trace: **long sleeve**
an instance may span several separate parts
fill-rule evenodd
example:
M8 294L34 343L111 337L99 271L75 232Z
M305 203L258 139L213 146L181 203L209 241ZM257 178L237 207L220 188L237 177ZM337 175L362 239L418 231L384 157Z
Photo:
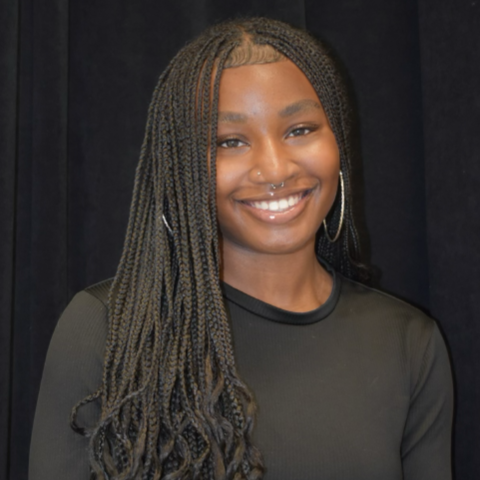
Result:
M35 415L30 450L29 480L51 480L55 479L76 480L89 480L88 451L88 440L72 430L69 424L70 414L73 406L98 388L101 382L103 366L103 354L107 331L106 308L103 303L92 295L83 291L74 297L61 316L51 341L45 363ZM100 407L96 401L80 409L78 420L79 425L93 426L99 417Z
M402 445L402 457L404 476L404 480L451 480L451 439L453 412L453 386L451 369L447 350L443 339L436 324L434 324L432 334L425 350L411 398L409 411L405 427Z

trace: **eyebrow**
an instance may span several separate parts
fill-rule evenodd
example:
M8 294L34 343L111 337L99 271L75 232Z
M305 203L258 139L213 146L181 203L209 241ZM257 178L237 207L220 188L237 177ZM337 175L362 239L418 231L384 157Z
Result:
M279 112L279 117L287 117L295 114L299 112L311 109L320 109L322 108L318 102L314 100L308 99L304 99L287 106Z
M234 112L230 112L226 111L227 112L219 112L218 117L218 123L246 123L247 119L247 116L243 114Z
M310 99L305 99L296 102L282 109L279 113L279 117L286 117L291 116L299 112L311 109L320 109L322 108L320 104L314 100ZM246 123L248 118L247 115L235 112L227 111L219 112L218 117L218 123Z

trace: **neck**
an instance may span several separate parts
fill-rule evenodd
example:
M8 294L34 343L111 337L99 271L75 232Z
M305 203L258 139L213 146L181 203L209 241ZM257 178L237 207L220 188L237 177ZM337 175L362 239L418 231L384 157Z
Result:
M253 252L224 241L222 245L222 264L221 279L233 287L253 297L280 308L295 312L303 312L312 310L325 303L331 292L333 284L331 275L321 266L316 257L313 241L297 251L284 254L276 254Z

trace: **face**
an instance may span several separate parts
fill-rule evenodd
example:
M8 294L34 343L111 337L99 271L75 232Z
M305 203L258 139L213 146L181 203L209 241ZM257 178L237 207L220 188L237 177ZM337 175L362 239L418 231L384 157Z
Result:
M301 70L290 60L275 63L251 65L227 69L222 72L219 94L219 113L217 143L217 184L216 196L218 220L223 239L223 247L239 248L253 252L272 254L291 253L314 243L316 233L332 205L336 195L339 173L339 153L336 141L316 92Z

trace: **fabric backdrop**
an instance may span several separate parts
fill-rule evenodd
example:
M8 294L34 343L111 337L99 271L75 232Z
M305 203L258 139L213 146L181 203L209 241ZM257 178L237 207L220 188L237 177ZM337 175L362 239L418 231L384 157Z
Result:
M456 478L462 480L480 479L480 304L479 300L480 278L480 1L418 0L154 0L133 2L129 0L5 0L0 3L0 238L0 479L23 480L27 478L29 438L45 354L58 317L76 291L113 275L122 247L134 177L151 92L162 69L177 50L210 23L240 14L268 15L308 29L331 44L343 62L356 95L362 159L356 167L357 191L355 195L365 253L378 272L376 285L424 309L438 321L451 352L456 386L455 442L454 447Z

